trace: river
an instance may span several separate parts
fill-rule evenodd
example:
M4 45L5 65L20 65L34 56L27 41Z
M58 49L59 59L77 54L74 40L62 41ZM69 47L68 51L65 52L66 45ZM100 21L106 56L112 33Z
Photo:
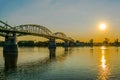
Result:
M67 49L66 49L62 47L57 47L56 50L51 50L51 51L46 47L29 47L20 47L18 53L17 69L11 69L7 71L5 71L4 64L3 52L3 48L1 46L0 49L0 80L120 80L120 48L118 47L108 47L103 46L99 47L92 47L94 48L88 47L71 47ZM53 55L50 55L51 54Z

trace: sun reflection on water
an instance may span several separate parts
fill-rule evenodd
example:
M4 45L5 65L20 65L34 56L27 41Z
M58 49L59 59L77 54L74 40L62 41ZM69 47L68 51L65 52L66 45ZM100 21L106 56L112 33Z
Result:
M102 51L101 62L101 66L104 70L106 68L106 64L105 53L105 49L107 49L103 46L102 48L101 46Z
M108 65L108 61L106 57L107 55L107 51L106 50L107 48L103 46L102 48L101 46L101 51L100 56L101 54L100 62L100 66L99 75L97 80L108 80L109 78L110 73L110 69Z
M102 68L105 69L106 67L106 62L104 54L102 54L101 63Z

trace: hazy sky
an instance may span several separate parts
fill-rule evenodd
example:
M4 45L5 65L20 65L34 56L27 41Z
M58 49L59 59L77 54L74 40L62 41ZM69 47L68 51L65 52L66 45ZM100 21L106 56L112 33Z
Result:
M48 28L53 32L58 32L56 31L62 32L74 38L74 39L78 39L82 41L85 40L87 41L92 38L96 41L99 41L104 39L105 37L110 38L113 40L116 38L119 38L120 31L120 25L119 27L120 21L120 0L0 0L0 19L6 21L11 25L16 25L32 23L46 26ZM104 31L99 30L98 26L99 26L100 23L104 23L107 25L107 29Z

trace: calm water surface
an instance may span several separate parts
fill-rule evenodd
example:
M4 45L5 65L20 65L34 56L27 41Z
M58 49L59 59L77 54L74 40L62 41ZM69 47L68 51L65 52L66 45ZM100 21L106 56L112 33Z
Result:
M3 49L1 46L0 51L0 80L2 79L3 80L120 80L120 48L112 47L94 47L93 49L89 47L82 47L70 48L67 50L61 47L58 47L55 52L54 51L54 49L51 53L55 53L57 54L55 55L50 55L50 51L49 51L47 47L45 48L40 48L36 47L32 48L19 48L18 60L17 64L17 68L13 70L14 69L11 69L7 71L4 70L4 65L3 52L2 54Z

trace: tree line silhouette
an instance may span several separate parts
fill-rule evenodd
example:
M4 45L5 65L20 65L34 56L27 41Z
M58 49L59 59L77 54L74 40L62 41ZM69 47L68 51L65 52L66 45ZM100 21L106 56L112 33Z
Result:
M103 42L95 42L93 41L95 40L91 39L87 42L82 42L78 40L74 41L76 42L71 42L70 41L69 46L73 47L72 46L74 47L75 45L76 47L79 46L83 46L81 47L86 46L91 46L89 47L96 46L120 46L120 43L118 39L115 39L115 41L111 42L110 43L108 38L105 38ZM49 45L49 42L47 41L42 42L42 41L35 42L33 41L19 41L18 44L18 46L22 46L31 47L37 46L38 47L42 46L45 47ZM64 46L64 42L58 42L57 41L56 46ZM4 41L0 41L0 46L3 46L4 45Z

